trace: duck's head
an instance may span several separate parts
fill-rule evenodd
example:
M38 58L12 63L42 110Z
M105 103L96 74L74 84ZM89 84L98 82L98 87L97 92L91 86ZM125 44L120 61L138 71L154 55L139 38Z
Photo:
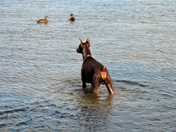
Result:
M46 16L45 15L45 19L48 19L50 17Z
M71 12L70 16L73 17L74 16Z

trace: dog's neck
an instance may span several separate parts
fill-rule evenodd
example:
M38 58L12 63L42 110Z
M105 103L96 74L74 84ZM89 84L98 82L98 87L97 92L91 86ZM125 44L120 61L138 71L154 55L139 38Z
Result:
M85 46L86 47L83 47L82 51L83 49L82 57L83 55L83 60L84 60L88 57L89 57L93 56L91 55L91 51L90 51L89 47Z

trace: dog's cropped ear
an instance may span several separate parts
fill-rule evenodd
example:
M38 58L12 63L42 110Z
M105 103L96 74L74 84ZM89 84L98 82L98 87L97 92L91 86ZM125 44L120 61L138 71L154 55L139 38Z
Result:
M83 45L83 44L82 40L79 38L79 39L81 43L80 42L81 49Z
M79 39L82 44L82 41L79 37Z
M91 39L87 38L86 43L88 43L89 45L88 46L90 47L90 40Z
M79 39L81 43L80 42L81 49L83 47L83 43L81 39L79 37Z

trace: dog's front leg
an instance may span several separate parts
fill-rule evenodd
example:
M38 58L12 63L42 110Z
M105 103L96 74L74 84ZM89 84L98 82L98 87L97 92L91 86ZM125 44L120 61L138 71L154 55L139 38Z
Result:
M86 88L86 81L85 83L82 79L82 87L83 89Z
M86 88L86 80L83 68L82 68L81 72L82 84L82 88Z

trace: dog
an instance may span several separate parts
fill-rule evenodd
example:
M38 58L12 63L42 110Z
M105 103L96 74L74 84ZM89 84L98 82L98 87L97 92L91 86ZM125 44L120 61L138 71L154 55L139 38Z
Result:
M110 94L114 94L114 90L112 85L112 81L108 71L106 67L99 62L93 58L90 49L90 40L91 39L87 38L86 42L83 43L81 39L80 38L80 43L77 49L76 48L77 53L81 53L83 58L83 61L81 71L82 87L85 88L86 88L86 83L91 83L91 85L93 89L93 93L97 95L98 95L98 89L100 85L101 84L105 84Z

